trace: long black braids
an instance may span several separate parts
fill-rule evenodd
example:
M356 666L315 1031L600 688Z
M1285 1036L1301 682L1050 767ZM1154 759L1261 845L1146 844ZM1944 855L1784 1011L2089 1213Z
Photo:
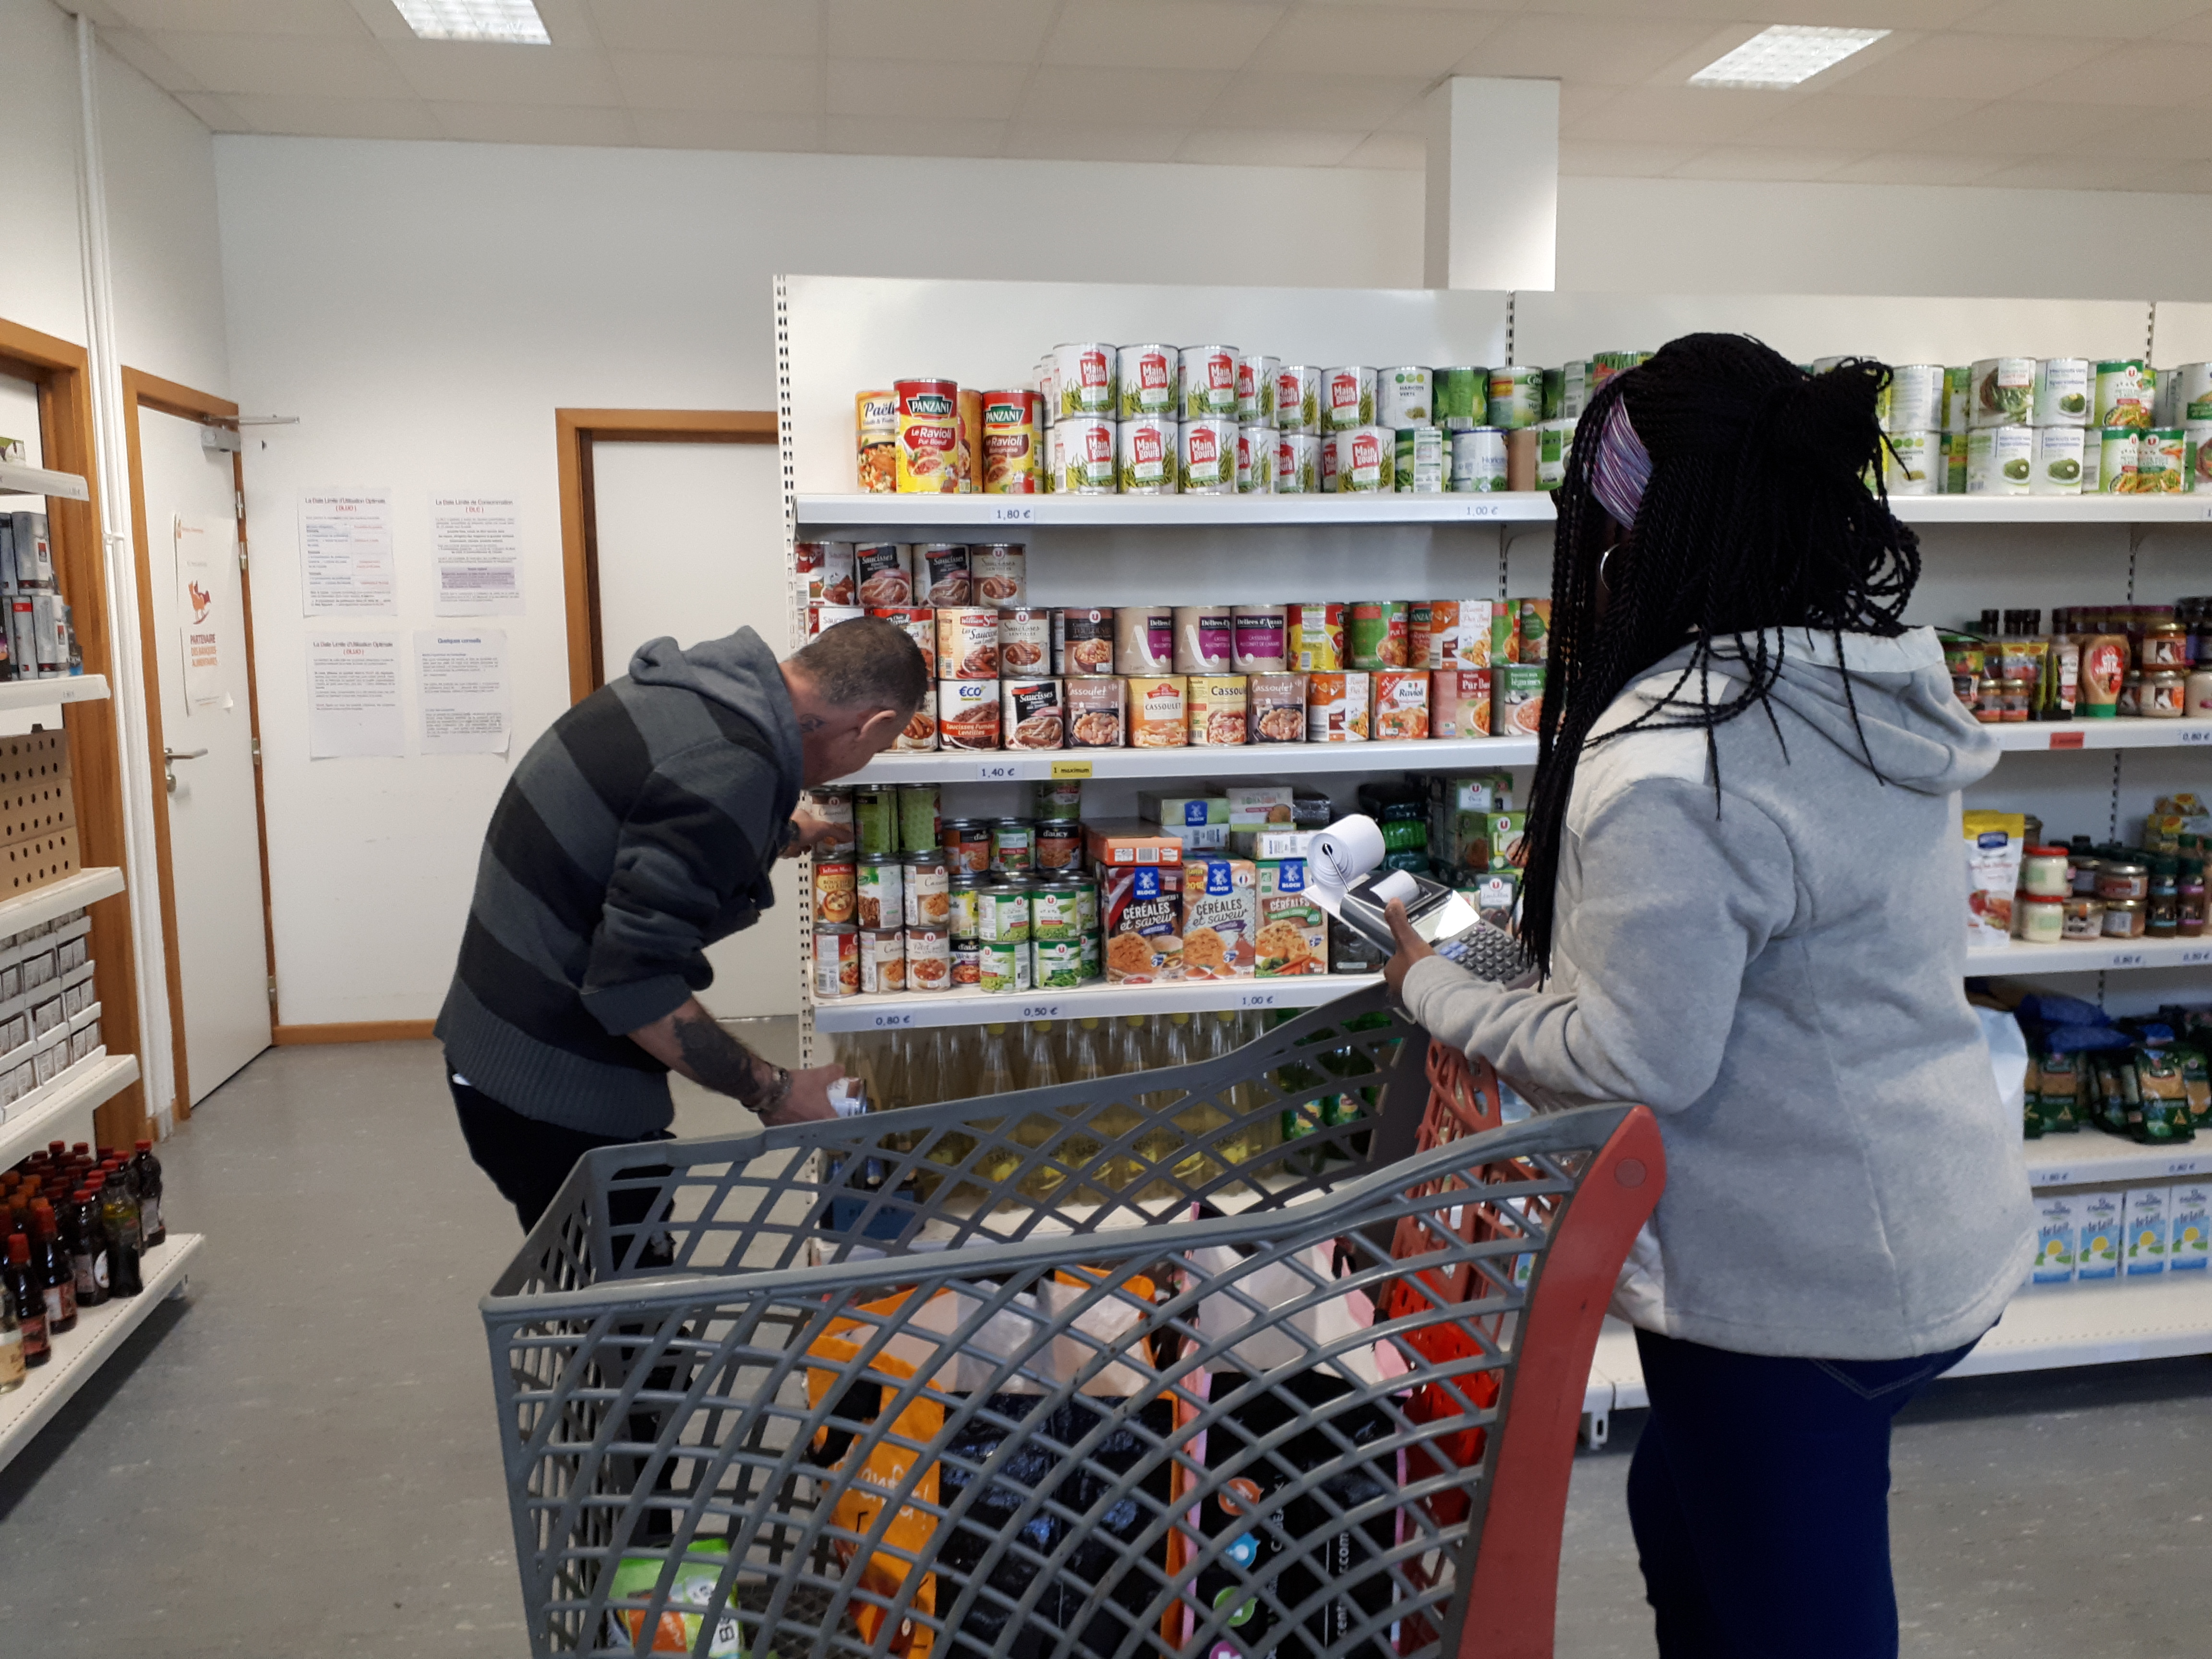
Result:
M1840 655L1845 632L1895 636L1920 570L1917 538L1890 513L1881 481L1878 401L1891 376L1886 364L1854 358L1814 377L1747 336L1694 333L1677 339L1601 387L1580 417L1558 503L1549 661L1540 728L1540 761L1528 809L1520 939L1549 974L1559 849L1578 758L1585 748L1642 730L1704 729L1718 811L1717 727L1756 706L1774 722L1769 694L1784 667L1785 628L1830 634ZM1593 491L1591 474L1608 411L1623 400L1652 466L1635 520L1607 553L1613 523ZM1665 698L1594 741L1591 729L1632 681L1687 644L1691 655ZM1879 777L1861 729L1862 758ZM1600 616L1601 557L1607 601Z

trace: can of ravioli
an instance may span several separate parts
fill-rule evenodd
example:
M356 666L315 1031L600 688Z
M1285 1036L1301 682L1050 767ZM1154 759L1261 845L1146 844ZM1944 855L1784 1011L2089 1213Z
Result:
M1472 669L1439 669L1431 672L1430 698L1431 734L1436 738L1463 739L1491 736L1492 671L1487 668Z
M1286 607L1289 621L1291 659L1295 668L1301 672L1341 671L1346 667L1346 607L1341 604L1306 604Z
M896 491L912 493L957 493L958 389L956 382L943 378L895 380L896 421L895 485Z
M1355 602L1349 607L1347 666L1355 670L1403 669L1409 665L1410 631L1410 602Z
M1370 676L1363 672L1318 672L1307 675L1307 740L1316 743L1341 743L1368 740L1369 732Z
M981 405L982 435L982 489L986 493L1014 494L1037 493L1042 488L1043 465L1041 403L1038 393L1024 388L983 392Z

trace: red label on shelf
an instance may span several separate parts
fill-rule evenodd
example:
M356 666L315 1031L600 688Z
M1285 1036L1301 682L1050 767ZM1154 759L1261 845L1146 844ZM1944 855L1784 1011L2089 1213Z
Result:
M2048 745L2051 750L2079 750L2084 747L2085 733L2080 730L2055 731L2051 733Z

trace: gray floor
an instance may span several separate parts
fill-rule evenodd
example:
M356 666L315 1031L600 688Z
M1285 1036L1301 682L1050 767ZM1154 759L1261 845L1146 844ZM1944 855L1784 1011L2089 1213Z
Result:
M526 1654L476 1299L519 1241L513 1218L465 1158L430 1044L272 1050L204 1104L190 1126L163 1148L173 1226L209 1236L187 1300L161 1306L135 1340L0 1478L0 1631L38 1636L0 1649L65 1659L140 1652L166 1656ZM1906 1654L1918 1659L2079 1659L2195 1652L2212 1608L2212 1364L2185 1362L1942 1385L1914 1407L1899 1433L1894 1511ZM1611 1448L1578 1461L1566 1530L1558 1650L1562 1659L1616 1659L1653 1652L1620 1497L1636 1419L1620 1418ZM734 1105L686 1092L678 1129L707 1133L748 1121ZM786 1031L754 1037L787 1060Z

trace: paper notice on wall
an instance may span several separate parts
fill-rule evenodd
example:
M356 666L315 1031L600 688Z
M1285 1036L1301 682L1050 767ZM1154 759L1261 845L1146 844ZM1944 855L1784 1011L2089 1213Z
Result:
M234 612L236 594L234 521L177 515L173 520L177 605L182 663L183 700L187 715L231 709L235 702L227 683L229 663L222 642L224 634L239 624Z
M513 496L444 495L431 497L430 508L434 551L434 615L522 615L517 505Z
M415 636L417 672L416 700L420 715L422 753L507 753L511 728L511 704L504 659L507 639L503 629L481 629L471 630L416 630Z
M390 491L384 489L304 489L300 495L300 530L304 611L306 615L392 616L397 614Z
M307 645L311 698L310 759L404 755L404 727L400 707L401 640L397 631L335 634L311 633Z

